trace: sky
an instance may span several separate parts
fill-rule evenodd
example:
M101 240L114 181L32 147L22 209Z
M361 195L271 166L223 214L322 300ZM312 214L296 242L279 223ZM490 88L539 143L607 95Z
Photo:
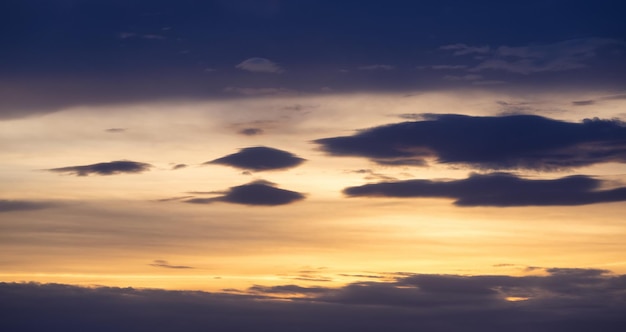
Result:
M621 331L626 323L626 140L626 28L621 1L464 1L192 0L164 1L8 0L0 3L0 309L0 329L14 331L206 331L208 325L218 331L446 331L462 329L469 331Z

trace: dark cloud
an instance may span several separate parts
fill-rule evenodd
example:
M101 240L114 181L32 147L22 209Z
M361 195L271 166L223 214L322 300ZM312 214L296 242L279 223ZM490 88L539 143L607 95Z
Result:
M445 181L423 180L412 180L392 182L384 182L346 188L344 192L347 196L382 197L415 197L450 198L455 200L454 204L458 206L496 206L500 207L515 206L531 206L580 205L611 202L626 201L626 187L604 190L599 190L602 182L587 176L579 175L547 180L536 180L524 179L508 173L495 173L491 174L473 174L467 179Z
M127 129L125 128L109 128L105 130L105 131L109 133L122 133L127 131Z
M207 204L215 202L223 202L247 205L273 206L289 204L306 198L303 194L297 192L276 188L274 184L270 182L262 180L243 185L232 187L221 196L206 198L195 198L187 200L184 202L198 204Z
M595 101L593 100L582 100L578 101L572 101L572 105L577 106L586 106L595 104Z
M19 211L24 211L37 210L52 207L53 203L36 201L20 200L6 200L0 199L0 213L4 212Z
M119 331L123 332L204 331L209 327L216 331L326 331L330 332L359 331L369 332L385 330L392 331L508 331L517 332L586 331L621 332L626 324L626 276L610 274L606 271L589 269L544 269L545 275L511 276L499 275L478 275L474 276L423 274L407 274L385 282L360 282L337 288L291 285L264 286L256 284L245 292L213 293L194 291L167 291L163 290L103 287L86 288L55 284L34 284L0 283L0 309L3 314L0 329L4 331ZM287 298L291 301L273 299L277 297Z
M267 286L255 285L247 289L250 292L256 293L275 294L315 294L324 293L328 292L328 288L320 287L304 287L296 285L290 284L292 285Z
M123 160L119 161L106 162L88 165L73 166L58 168L48 169L48 171L60 173L66 173L79 176L98 175L112 175L126 173L141 173L149 170L153 166L149 164L131 161Z
M178 265L172 265L167 262L169 261L161 260L154 260L150 265L149 263L150 266L157 267L172 269L192 269L194 268L190 266Z
M438 163L463 164L486 169L521 169L554 170L610 162L626 163L626 125L618 120L587 119L579 123L566 122L533 115L518 115L495 117L483 117L447 114L443 115L423 114L424 120L386 125L363 130L351 136L335 137L316 140L323 150L332 155L341 156L362 156L384 164L422 164L428 159L434 158Z
M239 133L243 135L250 136L254 136L259 135L264 133L263 129L259 128L245 128L239 131Z
M184 164L177 164L171 168L173 169L171 170L175 170L182 169L188 167L188 165Z
M222 157L203 164L221 164L243 169L257 171L278 170L291 168L299 165L306 160L301 158L300 158L291 153L282 150L260 146L256 147L242 148L239 152Z

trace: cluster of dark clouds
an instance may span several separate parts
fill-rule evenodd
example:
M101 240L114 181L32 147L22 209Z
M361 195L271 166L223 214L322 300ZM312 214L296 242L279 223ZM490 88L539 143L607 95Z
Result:
M601 331L612 332L622 331L626 323L626 276L611 274L604 270L551 268L543 270L543 275L520 276L486 275L470 276L402 273L393 280L384 282L357 282L338 288L290 285L266 286L257 285L243 292L217 293L105 287L87 288L55 284L34 284L0 283L0 309L3 314L0 329L4 331L132 331L205 331L209 328L218 331L382 331L535 331L539 332L558 331Z
M335 137L316 140L323 150L334 156L361 156L382 164L392 163L413 165L424 164L431 158L442 164L462 164L483 169L520 169L550 171L610 162L626 163L626 125L618 120L587 119L580 123L565 122L534 115L490 116L473 116L450 114L423 114L424 120L386 125L362 130L351 136Z
M381 182L346 188L343 192L349 197L389 197L404 198L415 197L446 198L455 199L454 204L458 206L494 206L499 207L522 206L553 206L564 205L568 206L612 202L626 201L626 187L622 187L613 189L601 190L602 181L586 176L580 175L570 176L558 179L540 180L525 179L509 173L493 173L489 174L473 174L466 179L454 180L414 180Z
M258 180L247 184L233 187L224 192L218 192L208 193L220 195L207 198L191 198L184 201L188 203L199 204L208 204L216 202L222 202L246 205L259 206L273 206L289 204L296 202L305 198L304 194L293 191L277 188L275 184L268 181Z
M626 124L619 120L586 119L578 123L561 121L534 115L476 116L449 114L403 114L403 118L418 120L380 126L359 131L353 135L320 139L315 141L327 153L334 156L360 156L385 166L426 166L430 162L463 166L483 170L556 171L603 163L626 163ZM380 178L380 182L345 188L343 192L350 197L443 198L453 199L456 206L541 206L580 205L600 203L626 201L626 187L601 190L607 183L589 176L578 175L555 179L529 179L510 173L495 172L484 174L471 174L467 179L443 180L418 179L402 181Z
M153 166L146 163L124 160L119 161L105 162L93 164L48 169L48 171L79 176L100 175L116 175L125 173L132 174L145 172L151 169Z

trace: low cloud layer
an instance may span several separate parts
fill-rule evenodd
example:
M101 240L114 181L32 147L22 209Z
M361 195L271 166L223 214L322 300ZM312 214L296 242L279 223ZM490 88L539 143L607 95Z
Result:
M48 171L59 173L64 173L78 176L101 175L114 175L127 173L130 174L141 173L149 170L153 166L146 163L122 160L120 161L116 161L99 163L87 165L73 166L49 169Z
M364 197L439 198L446 198L455 199L454 204L458 206L496 206L500 207L515 206L532 206L581 205L610 202L626 201L626 187L607 190L599 190L602 182L587 176L579 175L550 180L536 180L524 179L508 173L496 173L492 174L473 174L468 179L444 181L424 180L414 180L391 182L384 182L346 188L344 192L347 196L355 197L360 196Z
M299 165L306 160L301 158L300 158L289 152L273 148L258 146L260 147L251 147L242 149L236 153L204 163L205 164L221 164L247 170L258 171L278 170L291 168Z
M626 276L593 269L552 269L542 269L542 275L515 276L493 275L472 276L427 274L400 274L395 280L384 282L357 282L339 288L319 287L304 287L296 285L256 286L236 294L105 287L87 288L55 284L34 284L0 283L0 309L3 313L0 328L4 331L93 331L115 331L152 332L182 330L187 331L206 331L207 327L217 331L366 331L502 331L534 331L538 332L559 331L598 331L613 332L622 331L626 321ZM291 300L274 300L275 296Z
M6 200L0 199L0 213L4 212L21 211L26 211L37 210L53 206L51 203L38 201L22 200Z
M232 187L221 196L206 198L194 198L184 201L188 203L201 204L208 204L216 202L223 202L246 205L271 206L290 204L305 198L303 194L296 192L278 188L271 182L260 180L248 184Z
M519 115L495 117L484 117L447 114L441 115L425 114L422 121L398 123L376 127L360 131L351 136L335 137L316 140L323 150L332 155L339 156L362 156L383 164L398 164L417 165L424 164L429 159L435 159L438 163L451 164L463 164L484 169L517 169L556 170L609 162L626 163L626 124L617 120L587 119L579 123L566 122L533 115Z

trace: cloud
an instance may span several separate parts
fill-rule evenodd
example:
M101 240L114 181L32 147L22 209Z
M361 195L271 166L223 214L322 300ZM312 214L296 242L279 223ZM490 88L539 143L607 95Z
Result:
M127 129L125 128L111 128L104 130L109 133L122 133L127 131Z
M490 52L491 48L488 46L482 46L478 47L474 46L470 46L460 43L456 43L458 44L453 44L441 46L440 49L445 50L449 50L454 51L453 55L457 55L479 54L485 54Z
M254 88L232 87L227 87L222 90L228 93L234 93L246 96L252 96L275 95L288 95L296 93L296 91L290 89L284 88Z
M239 131L240 134L247 136L254 136L263 134L263 129L259 128L244 128Z
M184 164L177 164L172 167L172 170L177 170L182 169L188 167L188 165Z
M0 213L4 212L21 211L26 211L37 210L52 207L53 203L37 201L21 200L8 200L0 199Z
M463 164L484 169L520 169L555 170L611 162L626 163L626 127L623 122L616 120L587 119L579 123L566 122L533 115L516 115L496 117L484 117L447 114L441 115L425 114L422 121L406 122L386 125L362 130L351 136L326 138L313 141L329 154L337 156L359 156L387 164L396 162L399 164L422 163L431 158L442 164Z
M259 171L278 170L286 169L298 166L306 160L301 158L300 158L289 152L267 147L260 146L256 147L250 147L241 149L239 152L232 154L204 163L205 164L221 164L247 170Z
M551 44L539 44L527 46L503 46L493 49L486 47L473 47L462 44L450 45L442 47L443 50L455 50L454 55L482 54L485 58L479 64L469 69L470 71L497 70L526 75L534 73L567 71L586 67L588 60L595 57L599 50L609 46L624 45L624 41L606 38L583 38L579 39L573 39Z
M141 173L149 170L153 166L149 164L131 161L122 160L118 161L106 162L88 165L76 166L48 169L48 171L60 173L66 173L79 176L98 175L112 175L126 173L134 174L135 173Z
M122 39L126 39L137 38L153 40L162 40L167 39L166 37L162 35L152 34L140 34L128 32L123 32L119 34L119 38Z
M275 294L315 294L324 293L328 292L328 289L323 287L304 287L296 285L291 284L292 285L267 286L255 285L249 288L248 287L248 292L256 293Z
M371 65L361 66L357 68L360 70L391 70L395 69L395 66L383 64L373 64L375 65Z
M182 330L190 332L206 331L208 325L215 331L299 331L303 332L324 331L429 331L438 332L462 330L470 332L487 331L533 331L540 332L563 331L592 331L615 332L622 331L626 321L623 314L626 310L626 276L613 274L603 270L550 268L541 270L545 275L508 276L504 275L474 275L407 274L385 282L357 282L337 288L293 285L253 286L246 292L213 293L197 291L169 291L165 290L104 287L85 288L59 284L13 283L0 283L0 309L3 313L0 329L7 331L85 331L97 326L97 331L115 331L156 332ZM290 298L287 302L275 297Z
M224 202L238 204L257 206L273 206L289 204L306 198L303 194L297 192L276 188L273 183L267 181L259 180L248 184L232 187L221 196L206 198L195 198L186 200L187 203L200 204L209 204L215 202Z
M416 69L423 69L442 70L453 70L466 69L469 67L466 65L430 65L428 66L417 66Z
M483 77L481 75L473 74L469 74L465 75L447 75L443 77L445 80L454 81L474 81L481 80Z
M154 260L150 265L149 263L150 266L157 267L172 269L192 269L194 268L190 266L176 265L172 265L167 262L168 261L162 260Z
M252 72L267 73L273 73L277 74L285 72L279 65L267 59L263 58L253 57L255 58L250 58L236 65L236 68Z
M352 197L387 197L418 198L422 197L435 198L449 198L455 200L454 204L458 206L495 206L499 207L520 206L547 206L564 205L568 206L610 202L626 201L626 187L622 187L608 190L599 190L603 182L587 176L579 175L547 180L536 180L524 179L508 173L495 173L491 174L473 174L467 179L445 181L425 180L389 181L346 188L343 193Z
M595 101L593 100L582 100L578 101L572 101L572 105L577 106L586 106L595 104Z

